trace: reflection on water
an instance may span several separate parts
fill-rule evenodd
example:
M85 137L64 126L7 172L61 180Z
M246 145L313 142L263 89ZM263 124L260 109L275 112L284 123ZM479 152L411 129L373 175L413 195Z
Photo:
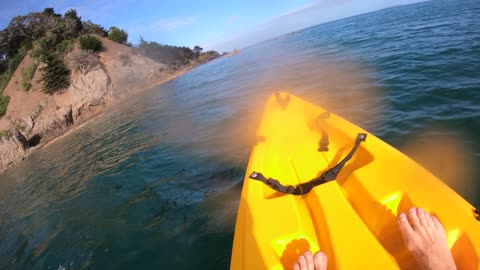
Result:
M179 78L111 109L75 132L34 153L19 165L0 177L0 268L4 269L223 269L228 268L236 213L245 167L266 99L273 91L284 90L326 107L369 130L396 147L403 149L422 163L440 156L447 157L459 152L470 160L473 167L480 162L480 121L480 82L476 72L480 69L478 39L479 35L479 1L433 1L404 7L399 7L310 28L277 40L266 42L244 50L240 54L204 65ZM445 138L456 143L455 151L424 155L423 144L413 144L415 140ZM448 183L474 203L480 193L472 180L480 174L473 168L464 181ZM454 166L465 173L467 161ZM432 126L441 126L445 129L428 130ZM408 152L412 143L416 152Z

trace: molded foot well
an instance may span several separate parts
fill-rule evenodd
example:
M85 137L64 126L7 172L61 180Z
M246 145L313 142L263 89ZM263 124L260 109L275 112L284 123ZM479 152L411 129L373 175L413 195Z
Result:
M337 182L333 181L328 183L323 184L321 188L315 189L307 195L307 201L311 217L312 217L319 242L320 249L326 253L329 259L329 264L335 269L394 269L398 267L394 259L388 254L356 212L346 197L346 195ZM375 256L375 260L366 260L365 258L370 257L373 253Z
M465 233L461 233L458 238L454 243L451 249L454 259L456 263L457 269L480 269L479 260L475 252L475 249L469 237Z
M348 181L343 184L350 204L359 217L369 230L370 233L375 239L395 260L398 265L401 269L409 269L415 266L416 262L406 248L397 225L397 216L399 212L406 212L413 204L410 198L406 195L400 192L396 192L384 197L382 200L376 200L354 175Z

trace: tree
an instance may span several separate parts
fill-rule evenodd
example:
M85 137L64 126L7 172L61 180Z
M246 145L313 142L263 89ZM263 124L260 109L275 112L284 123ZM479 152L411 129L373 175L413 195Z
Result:
M197 46L194 47L193 50L197 56L202 53L203 49L202 47L201 49L201 47L197 45Z
M87 20L87 21L83 23L83 32L86 34L94 34L99 35L103 37L105 37L109 34L108 33L105 28L100 25L94 23L89 20Z
M55 15L54 10L54 8L46 8L43 10L43 14L50 16L51 15Z
M70 67L77 71L78 71L83 74L87 74L90 71L96 68L100 63L98 59L97 55L90 51L81 50L79 51L74 53L68 56L68 63Z
M149 42L145 40L141 35L139 38L139 43L138 47L140 48L145 47L149 45Z
M113 26L109 28L108 34L108 38L111 40L121 44L125 44L127 42L128 36L127 32L122 29Z
M70 83L70 71L61 60L58 59L53 56L50 56L45 59L46 66L40 69L41 73L41 79L43 83L43 92L51 95L52 94L61 89L68 87Z
M47 17L56 18L58 19L62 17L61 14L58 14L54 12L54 8L45 8L42 13L44 15Z
M65 31L65 36L68 38L76 38L80 32L81 31L83 30L83 25L81 19L82 18L77 15L77 13L75 9L70 9L64 14L63 23L64 21Z

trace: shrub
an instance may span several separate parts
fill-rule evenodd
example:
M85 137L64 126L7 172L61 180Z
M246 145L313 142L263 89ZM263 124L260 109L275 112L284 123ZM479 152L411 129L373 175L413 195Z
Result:
M61 52L62 53L68 53L72 51L74 43L74 40L70 39L66 39L62 41L56 46L57 51Z
M0 118L5 115L9 101L10 101L10 97L8 96L0 96Z
M83 74L85 74L92 70L99 65L99 62L98 57L93 53L94 52L82 50L78 52L73 54L68 58L67 62L70 68L71 68L82 73Z
M6 71L6 72L0 75L0 95L1 95L8 84L10 79L12 75L12 72L10 71Z
M30 82L36 70L37 66L35 63L31 63L25 70L23 70L22 76L21 85L24 91L29 91L29 90L31 87L32 86Z
M100 25L94 23L89 20L85 21L87 22L83 22L83 32L86 34L95 34L103 37L107 37L108 33L105 28Z
M43 62L50 54L49 51L42 47L36 47L31 53L30 55L31 57L39 60Z
M34 63L33 63L28 66L27 67L23 72L23 77L28 81L32 79L37 67L38 66Z
M58 44L60 44L59 40L58 39L58 35L54 34L50 34L48 35L43 37L36 41L35 44L34 48L30 56L43 62L45 62L50 56L53 52L52 53L52 48L56 48Z
M23 78L21 81L21 85L24 91L29 91L31 87L32 86L30 82L26 81Z
M11 137L12 135L10 130L2 130L4 131L0 131L0 138L5 138L7 139Z
M97 37L89 35L85 35L79 38L80 48L83 50L89 50L94 52L99 51L102 47L102 43Z
M1 95L8 84L10 80L11 76L12 76L16 69L23 59L26 54L28 50L28 46L22 45L22 47L18 50L17 54L10 58L6 61L6 65L4 62L4 69L5 69L4 73L0 75L0 95Z
M128 36L127 32L122 29L113 26L109 28L108 34L108 38L111 40L121 44L125 44L127 42Z
M42 73L41 80L43 84L43 92L48 94L52 94L56 92L61 89L68 87L70 83L69 78L70 80L70 71L61 60L57 59L51 56L45 60L46 66L40 69Z
M7 70L11 71L12 73L13 74L18 66L22 61L26 54L26 51L20 50L19 50L17 54L13 57L8 60L7 66Z
M63 19L65 27L65 31L64 36L69 37L76 38L78 35L83 29L83 25L81 19L82 18L77 15L77 13L75 9L69 9L64 15Z
M41 48L46 51L53 51L53 49L57 47L57 45L61 43L64 39L61 34L55 33L47 33L47 34L35 42L35 45Z

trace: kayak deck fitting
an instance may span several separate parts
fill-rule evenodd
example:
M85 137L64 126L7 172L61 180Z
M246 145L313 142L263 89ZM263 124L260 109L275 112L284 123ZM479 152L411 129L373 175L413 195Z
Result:
M415 261L405 247L397 226L397 215L413 206L421 207L437 217L446 229L449 246L459 269L480 269L480 222L477 210L441 181L405 155L364 130L334 114L294 96L281 92L270 96L257 136L258 140L252 151L246 173L237 217L230 269L292 269L295 261L307 250L325 252L328 257L328 269L405 269L416 268Z

